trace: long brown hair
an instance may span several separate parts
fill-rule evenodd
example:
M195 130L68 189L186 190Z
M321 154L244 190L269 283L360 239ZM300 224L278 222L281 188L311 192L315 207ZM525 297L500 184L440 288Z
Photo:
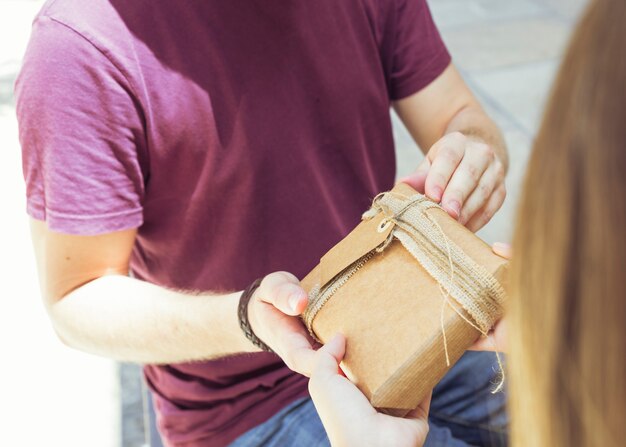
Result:
M512 440L515 447L623 446L626 439L626 0L596 0L590 5L575 32L557 78L529 164L513 244L515 254L512 263L510 309L510 368Z

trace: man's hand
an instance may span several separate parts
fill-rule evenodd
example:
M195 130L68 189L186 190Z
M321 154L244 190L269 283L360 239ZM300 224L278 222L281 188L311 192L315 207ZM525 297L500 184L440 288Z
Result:
M300 286L298 279L292 274L285 272L276 272L265 277L259 287L251 298L248 309L249 320L255 334L278 354L290 369L306 376L310 376L315 354L313 347L314 342L310 336L299 316L307 306L308 298L307 294Z
M49 230L45 222L32 220L32 236L37 259L43 296L54 327L62 341L71 347L95 354L120 360L150 364L168 364L213 359L243 352L259 351L244 335L239 326L237 315L241 292L218 294L209 292L195 293L170 289L127 276L129 261L136 235L136 230L127 230L96 236L81 236L62 234ZM307 304L307 296L295 277L287 273L274 273L267 276L250 301L248 313L253 330L281 356L292 369L308 375L313 352L307 332L298 317Z
M497 126L487 115L452 63L443 73L426 87L410 96L393 102L394 108L417 144L427 155L414 174L401 180L442 205L447 212L471 230L476 231L486 224L500 207L505 197L504 175L508 166L508 158L505 141Z
M339 363L343 357L345 349L345 339L339 334L316 352L315 359L315 366L309 385L310 394L333 447L350 446L379 447L388 446L422 446L428 432L428 414L430 403L430 396L416 409L403 418L394 417L377 412L353 383L339 373Z
M443 208L454 218L474 232L484 226L501 206L506 196L504 179L505 175L505 168L490 145L472 137L468 137L460 132L453 132L444 136L432 146L414 174L400 180L408 184L434 201L442 204Z

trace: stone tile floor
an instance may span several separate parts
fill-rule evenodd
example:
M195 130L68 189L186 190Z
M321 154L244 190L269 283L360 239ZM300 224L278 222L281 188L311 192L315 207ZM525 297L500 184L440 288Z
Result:
M142 406L138 368L131 365L117 366L112 362L69 350L56 339L38 297L38 287L29 239L20 164L20 156L12 95L12 87L28 37L31 19L42 4L41 0L0 0L0 197L5 218L0 220L0 245L4 254L0 259L0 270L7 303L0 313L0 330L2 405L0 409L0 430L3 445L125 446L134 447L144 444ZM507 181L509 195L501 211L480 234L486 241L509 240L511 232L515 205L533 137L536 131L544 101L570 31L586 0L430 0L432 11L459 69L470 86L503 130L509 147L511 166ZM422 157L406 132L394 117L399 175L413 171Z

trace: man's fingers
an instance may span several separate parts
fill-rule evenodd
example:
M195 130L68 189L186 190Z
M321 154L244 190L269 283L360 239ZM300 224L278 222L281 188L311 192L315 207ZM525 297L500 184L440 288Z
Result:
M257 292L259 301L271 304L285 314L295 316L301 314L306 307L308 300L308 295L300 285L296 277L289 273L285 272L276 272L265 277Z
M425 195L437 202L440 202L450 179L463 157L465 151L466 137L459 133L452 133L447 135L434 145L428 153L428 158L432 159L432 163L425 181Z
M294 348L284 354L280 355L280 356L288 367L292 370L307 377L310 377L315 365L316 357L316 352L309 346L303 346Z
M467 150L447 185L441 202L443 207L452 217L457 218L461 215L461 210L463 207L466 199L476 188L488 167L492 162L494 158L494 152L488 145L481 143L473 142L471 148Z
M315 351L312 346L312 342L306 330L298 319L290 317L284 316L284 320L274 326L271 336L273 340L277 340L279 342L272 347L290 369L304 375L309 376L314 365L315 355Z
M430 161L428 157L424 157L424 158L414 173L408 176L402 178L397 181L407 184L420 193L424 195L425 189L425 184L428 173L431 165Z
M273 303L260 301L255 304L254 313L256 317L257 325L253 325L253 329L258 337L272 348L290 369L304 375L310 375L314 362L313 340L299 318L295 316L288 315L276 308Z
M504 167L498 160L488 166L480 178L476 187L464 203L460 216L459 222L465 225L488 201L492 194L496 186L504 180Z
M255 293L251 301L248 313L252 327L258 337L272 348L282 359L291 370L309 376L314 364L315 352L313 348L313 341L301 320L297 317L307 305L308 297L295 276L286 272L277 272L266 276Z
M467 222L466 226L471 232L476 232L486 224L500 208L506 196L506 190L503 182L496 187L485 206L481 210L477 211L471 219Z

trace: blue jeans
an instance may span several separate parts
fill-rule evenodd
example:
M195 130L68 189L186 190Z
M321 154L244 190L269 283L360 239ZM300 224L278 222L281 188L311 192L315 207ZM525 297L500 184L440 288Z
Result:
M467 352L449 372L434 390L430 411L429 424L430 428L425 447L465 447L470 446L501 447L507 445L507 416L505 410L505 393L491 394L498 377L497 362L493 353L479 352ZM250 447L254 446L273 447L293 446L314 447L326 447L330 445L320 420L310 399L302 399L289 405L264 423L246 432L231 444L231 447Z

